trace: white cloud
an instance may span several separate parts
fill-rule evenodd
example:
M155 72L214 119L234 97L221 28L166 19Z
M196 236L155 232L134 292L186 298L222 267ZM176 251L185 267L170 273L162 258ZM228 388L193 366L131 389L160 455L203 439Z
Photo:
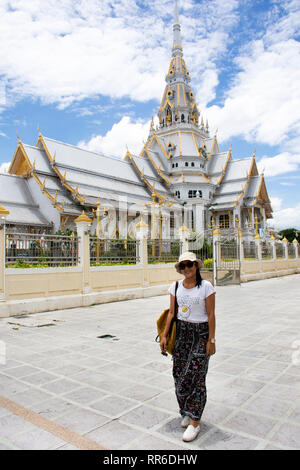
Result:
M273 211L279 211L281 209L282 203L282 199L278 197L270 197L271 203L271 205L273 209Z
M139 155L143 146L143 140L146 140L148 136L150 127L150 121L147 122L140 120L133 122L129 116L124 116L118 123L114 124L112 128L103 136L100 135L92 137L89 142L80 141L77 146L93 151L118 156L124 159L126 152L127 145L132 154Z
M285 152L272 157L263 156L257 164L258 168L260 172L264 171L265 176L274 176L287 173L294 172L300 170L300 154L292 154L288 152Z
M300 81L300 43L291 39L287 41L274 44L266 48L262 40L255 41L247 55L238 58L237 62L241 70L237 74L231 88L226 94L226 99L223 107L213 106L205 111L210 122L220 130L219 135L220 140L226 140L234 136L241 136L250 142L257 142L275 145L283 143L290 133L300 134L300 89L298 85Z
M114 98L129 97L133 100L142 101L161 98L162 90L162 78L166 72L171 57L173 0L146 1L142 4L133 0L60 0L48 0L46 10L43 0L12 0L0 4L1 23L0 28L0 73L6 81L10 102L28 96L40 99L46 103L58 103L61 108L67 107L72 103L101 94ZM211 99L214 95L217 82L217 69L214 60L225 52L230 35L229 30L236 20L238 0L226 1L226 9L220 0L213 0L203 5L191 0L182 0L180 15L185 55L197 88L204 93L201 99L205 101ZM207 68L210 72L207 76L203 73Z
M274 211L273 218L271 225L274 225L276 229L295 228L300 230L300 204L297 204L295 207L287 208Z
M2 163L0 166L0 173L7 173L10 165L10 162L4 162L6 163Z

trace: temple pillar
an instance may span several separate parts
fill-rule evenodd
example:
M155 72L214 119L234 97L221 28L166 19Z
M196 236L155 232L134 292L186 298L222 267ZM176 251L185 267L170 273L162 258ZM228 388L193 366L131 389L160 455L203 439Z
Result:
M202 205L196 205L195 208L195 231L198 233L203 233L204 231L204 209Z
M5 299L5 278L6 256L6 246L5 223L7 215L9 215L9 211L4 208L4 207L0 205L0 301L4 301Z
M83 210L82 213L75 221L77 230L78 242L78 251L79 261L78 265L82 270L82 292L83 294L87 293L91 291L90 257L89 240L89 231L92 221L89 217L85 215Z

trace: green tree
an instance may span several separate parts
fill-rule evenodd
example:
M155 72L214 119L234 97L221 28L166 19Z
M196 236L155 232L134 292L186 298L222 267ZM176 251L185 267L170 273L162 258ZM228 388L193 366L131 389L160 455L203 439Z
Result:
M296 238L299 243L300 243L300 231L294 228L288 228L280 231L279 232L279 233L282 237L287 239L291 244L295 238Z

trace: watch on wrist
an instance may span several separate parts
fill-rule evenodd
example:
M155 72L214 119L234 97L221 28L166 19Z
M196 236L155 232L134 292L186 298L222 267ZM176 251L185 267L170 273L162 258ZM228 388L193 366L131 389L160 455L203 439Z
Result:
M215 338L211 338L210 341L211 343L215 344Z

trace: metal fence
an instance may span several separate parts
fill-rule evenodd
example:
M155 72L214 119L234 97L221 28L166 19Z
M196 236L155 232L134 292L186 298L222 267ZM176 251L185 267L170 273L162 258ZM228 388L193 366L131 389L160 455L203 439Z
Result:
M202 269L207 270L212 270L213 268L213 245L212 240L208 239L204 238L206 239L199 240L198 242L193 240L194 241L189 241L189 251L191 251L195 253L198 259L202 261Z
M235 242L221 242L220 245L220 261L223 262L228 262L235 261L240 258L239 250L237 242L233 241Z
M11 233L6 235L6 266L19 268L26 267L55 267L76 266L78 262L78 238L76 234L69 236L41 234L15 233Z
M288 259L289 257L291 259L296 258L296 247L294 243L288 243Z
M148 240L147 241L148 264L161 263L176 263L180 255L182 246L182 241L175 239L166 239L162 240L156 239Z
M271 244L272 243L267 242L263 242L261 246L262 259L266 260L270 260L273 259L273 248Z
M109 239L105 240L91 235L89 239L90 247L90 265L94 266L113 265L118 264L122 265L135 264L139 262L140 258L138 248L138 241L134 240Z
M276 258L285 258L285 248L282 242L276 242L275 245L276 254Z
M243 248L243 252L245 261L246 260L254 260L258 259L258 251L256 243L252 241L244 241L242 242Z

